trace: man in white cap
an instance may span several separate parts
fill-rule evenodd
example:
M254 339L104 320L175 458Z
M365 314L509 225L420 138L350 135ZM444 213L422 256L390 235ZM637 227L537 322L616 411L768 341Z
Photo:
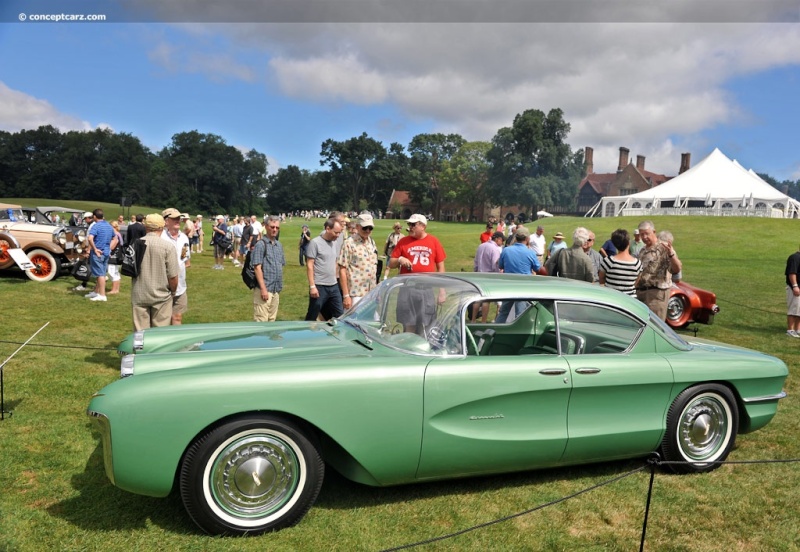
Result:
M445 272L445 252L439 240L426 232L428 222L426 217L420 214L415 214L406 220L409 234L399 240L393 251L389 262L390 268L400 268L400 275L423 272ZM397 320L404 325L404 332L418 333L425 328L430 326L435 318L436 304L431 298L426 295L416 296L421 290L414 290L404 287L398 297ZM438 303L443 303L445 299L443 287L439 292Z
M339 280L342 291L344 308L348 309L355 304L377 285L377 274L378 254L376 245L371 236L374 228L373 217L369 214L360 214L356 219L356 233L345 240L338 258Z
M186 268L191 266L190 242L188 237L181 229L182 214L174 208L168 208L161 213L165 221L165 229L160 236L174 247L178 264L178 284L173 296L171 325L180 325L182 321L182 316L188 309L188 297L186 279Z

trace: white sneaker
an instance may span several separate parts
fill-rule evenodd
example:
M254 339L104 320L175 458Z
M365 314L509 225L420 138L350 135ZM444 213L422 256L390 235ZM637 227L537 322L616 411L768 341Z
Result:
M787 330L786 334L791 337L798 338L800 338L800 333L794 330Z
M107 297L104 295L96 295L89 300L94 301L99 301L103 302L107 301Z
M86 298L92 299L99 295L95 292L93 291L83 296Z
M81 284L73 288L74 291L84 291L89 289Z

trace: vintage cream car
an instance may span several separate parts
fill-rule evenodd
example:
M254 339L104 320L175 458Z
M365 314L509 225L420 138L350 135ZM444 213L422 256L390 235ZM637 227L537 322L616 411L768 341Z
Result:
M86 230L47 224L35 224L27 222L20 205L0 203L0 271L16 268L16 264L8 250L18 247L23 250L34 267L24 271L31 280L43 282L49 281L58 276L62 269L69 268L77 261L83 251L86 238Z

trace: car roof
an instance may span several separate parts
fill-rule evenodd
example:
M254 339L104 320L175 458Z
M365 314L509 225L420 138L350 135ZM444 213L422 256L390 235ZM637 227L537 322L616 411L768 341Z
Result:
M82 213L86 211L78 209L58 206L37 206L36 209L44 212L59 211L61 212Z
M21 206L16 204L0 203L0 209L4 209L11 208L16 209L21 208Z
M486 297L500 297L517 296L521 298L528 297L539 299L555 299L589 301L620 307L645 320L649 319L649 309L642 303L635 298L610 288L566 278L513 274L464 272L447 274L471 283L480 289Z

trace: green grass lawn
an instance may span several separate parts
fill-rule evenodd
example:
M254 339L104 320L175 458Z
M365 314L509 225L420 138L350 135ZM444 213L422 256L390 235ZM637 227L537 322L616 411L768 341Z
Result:
M129 279L123 279L122 292L105 303L92 303L70 289L77 283L69 275L42 285L8 270L0 276L2 305L1 362L47 321L49 326L5 366L5 408L14 414L0 423L0 552L52 550L378 550L435 537L541 505L640 467L642 461L629 461L389 488L372 488L352 483L329 470L318 501L297 527L245 540L210 538L201 533L184 512L179 498L153 499L116 490L105 477L99 445L84 414L91 394L118 377L119 359L114 348L131 329ZM785 337L784 262L800 243L799 221L704 217L654 218L657 229L672 230L687 282L716 292L721 310L713 326L697 326L698 336L764 351L784 359L791 371L777 417L763 430L739 437L731 460L800 458L798 385L792 376L797 370L800 341ZM647 551L752 551L800 549L796 496L800 481L799 464L726 465L708 475L672 476L657 470L648 528ZM554 506L418 549L423 550L571 550L626 551L638 549L649 475L643 472ZM238 269L213 270L210 249L194 257L188 273L189 307L184 323L251 320L251 292L243 286ZM300 219L282 226L281 237L288 259L279 317L285 320L303 319L307 303L305 272L296 261ZM431 223L429 230L445 244L448 271L470 270L483 224ZM618 226L633 230L638 220L557 218L544 221L547 237L585 225L596 232L600 244ZM392 221L378 221L375 237L381 248ZM121 212L117 206L106 205L109 218ZM321 218L311 222L314 236L321 230ZM94 207L80 202L58 202L81 208ZM26 205L54 201L25 200Z

